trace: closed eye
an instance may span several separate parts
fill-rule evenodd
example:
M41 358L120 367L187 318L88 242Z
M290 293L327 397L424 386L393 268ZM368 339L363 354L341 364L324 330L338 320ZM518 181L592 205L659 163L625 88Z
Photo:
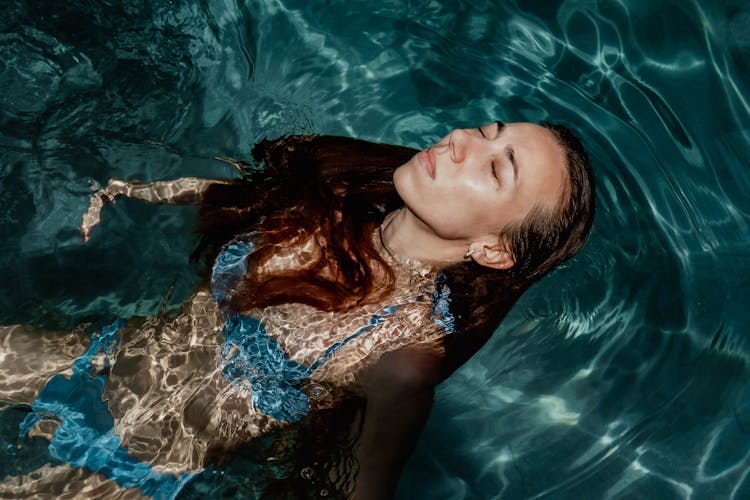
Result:
M515 153L514 149L509 145L506 149L506 155L512 166L514 179L513 180L516 185L518 181L518 166L515 160Z
M491 164L491 171L493 176L499 184L500 180L497 174L495 163L494 161L491 161L490 166ZM477 129L484 139L487 137L481 127L477 127Z

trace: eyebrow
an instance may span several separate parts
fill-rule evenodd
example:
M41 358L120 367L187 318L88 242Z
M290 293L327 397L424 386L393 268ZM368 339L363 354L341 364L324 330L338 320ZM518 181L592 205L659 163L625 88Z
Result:
M515 159L515 151L511 146L510 151L513 152L509 156L512 166L514 174L514 184L518 184L518 166ZM505 123L499 120L496 121L497 128L495 138L496 139L501 135L505 128Z
M499 137L505 127L505 123L499 120L496 120L495 123L497 125L496 136L495 134L495 139Z

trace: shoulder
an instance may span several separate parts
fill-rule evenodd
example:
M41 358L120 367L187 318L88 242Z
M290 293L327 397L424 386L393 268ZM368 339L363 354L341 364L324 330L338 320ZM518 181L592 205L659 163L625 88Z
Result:
M358 381L362 388L367 392L388 390L409 393L432 388L439 382L443 354L441 349L428 345L420 345L407 347L387 352L380 357L378 361L361 372L358 377Z
M385 387L394 388L398 391L410 392L433 387L437 384L445 350L443 342L446 333L434 320L432 306L428 301L404 304L379 333L380 341L370 352L372 362L362 372L358 377L359 384L366 389L368 385L374 384L379 390Z

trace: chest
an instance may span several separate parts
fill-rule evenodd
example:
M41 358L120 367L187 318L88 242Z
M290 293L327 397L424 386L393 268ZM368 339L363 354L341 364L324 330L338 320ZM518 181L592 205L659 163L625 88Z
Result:
M362 359L367 358L373 351L394 348L408 338L417 339L431 323L431 307L425 296L410 296L394 297L386 303L364 305L345 312L325 312L303 304L286 304L254 311L253 315L261 321L268 336L279 344L288 357L298 363L311 367L325 363L336 363L344 353L357 352Z

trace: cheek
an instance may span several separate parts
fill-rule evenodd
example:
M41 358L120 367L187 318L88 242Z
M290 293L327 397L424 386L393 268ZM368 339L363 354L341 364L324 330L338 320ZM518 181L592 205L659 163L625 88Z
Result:
M487 212L475 204L470 202L460 201L456 198L447 198L443 200L435 199L430 200L430 208L422 212L422 218L433 230L439 236L449 239L465 238L472 236L477 229L482 228L486 225Z
M498 201L497 196L490 196L485 193L480 193L472 192L472 196L464 199L459 203L451 204L452 216L457 228L460 223L462 230L470 232L485 232L489 231L493 232L498 227L502 227L503 209L502 204Z

